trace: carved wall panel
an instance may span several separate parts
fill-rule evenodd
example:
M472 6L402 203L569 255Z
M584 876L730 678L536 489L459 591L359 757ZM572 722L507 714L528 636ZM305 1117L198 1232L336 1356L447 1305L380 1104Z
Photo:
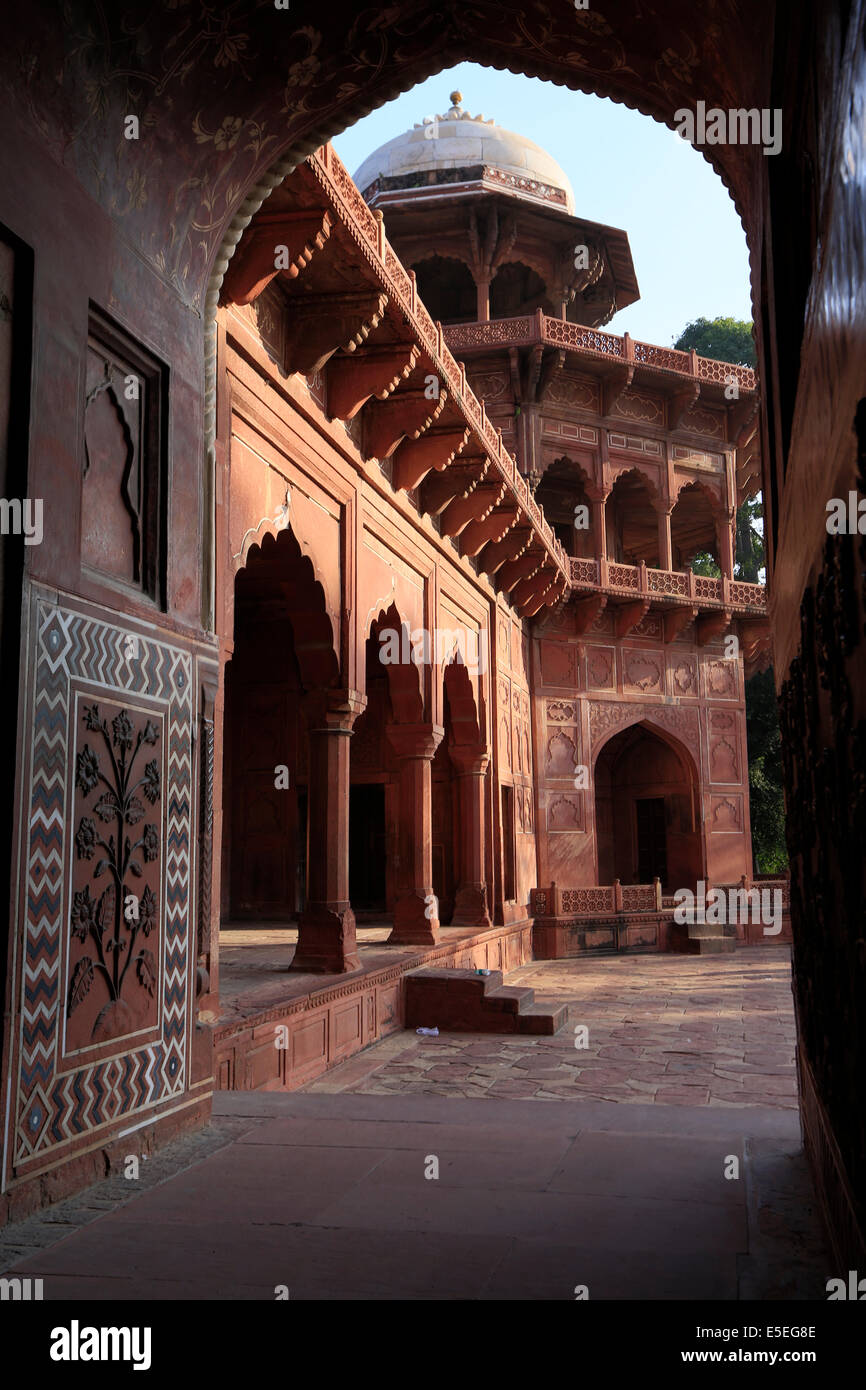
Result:
M681 697L690 696L699 697L697 662L693 656L676 656L669 657L670 683L670 694Z
M742 796L737 793L729 796L715 796L710 798L708 820L710 833L726 831L741 831L744 826Z
M692 431L714 437L720 440L725 440L725 425L724 416L705 406L694 407L683 415L680 424L680 429Z
M497 633L498 663L507 668L511 665L511 648L510 631L511 625L507 616L500 612L497 621Z
M548 809L547 827L549 832L564 831L583 831L585 827L584 814L583 793L579 791L571 793L552 794Z
M704 691L706 698L739 700L738 660L734 659L708 659L703 662Z
M571 643L542 641L541 649L542 682L546 685L560 686L573 689L578 687L577 664L577 647Z
M709 756L710 781L714 783L739 783L741 779L738 750L734 740L722 735L717 737L710 737Z
M155 600L164 598L164 564L165 528L163 519L166 497L163 403L164 371L159 363L105 317L93 311L88 341L84 412L84 456L82 462L81 512L81 557L83 565L107 577L133 587Z
M190 738L194 712L191 656L176 646L139 633L130 647L130 632L114 623L56 604L35 590L31 610L35 667L24 736L33 753L26 792L28 836L24 846L22 961L15 984L18 1067L13 1095L14 1163L32 1172L67 1142L182 1093L187 1085L189 1040L187 1026L191 933L190 849L193 796ZM117 893L127 889L138 898L138 923L118 915Z
M575 778L575 767L579 764L577 733L576 729L557 729L547 740L545 771L548 777L556 778L563 777Z
M599 388L598 383L590 379L568 374L559 374L553 377L548 387L545 399L551 403L568 405L598 413L599 403Z
M615 660L615 652L613 648L608 648L591 646L587 650L587 672L589 686L596 689L614 689L616 683Z
M663 694L663 675L664 659L662 655L634 649L625 649L623 653L623 681L625 690L638 691L644 694Z
M646 393L630 390L615 401L612 413L636 421L645 422L663 427L665 423L664 399Z
M90 1045L156 1026L158 963L162 948L163 895L161 886L164 809L162 802L165 754L164 719L156 709L128 701L93 700L88 693L75 689L73 755L74 762L72 895L65 978L65 1054L85 1049Z
M575 722L577 706L575 702L548 700L546 706L548 723Z

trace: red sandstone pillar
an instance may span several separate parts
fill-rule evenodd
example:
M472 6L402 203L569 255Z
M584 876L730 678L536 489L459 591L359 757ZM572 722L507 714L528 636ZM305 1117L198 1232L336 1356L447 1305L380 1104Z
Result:
M307 873L307 903L299 923L298 945L290 969L318 973L343 973L360 968L356 942L355 918L349 900L349 797L350 775L349 742L354 723L366 705L366 697L355 691L329 689L310 693L305 700L309 739Z
M734 576L734 533L733 522L720 526L720 567L724 578L731 580Z
M451 760L457 771L460 809L461 855L458 890L456 896L452 925L469 926L485 929L492 925L488 909L485 876L485 776L489 761L489 753L476 748L454 745L449 749Z
M477 298L477 321L482 322L489 321L490 317L490 280L485 278L478 277L476 280Z
M595 559L600 560L607 558L607 548L605 502L605 497L592 498L593 537L595 549Z
M438 903L434 900L432 884L432 760L444 733L443 727L431 724L389 726L388 736L400 762L399 811L399 857L393 929L388 939L392 943L436 945L439 939Z
M658 534L659 568L668 571L672 570L671 513L667 510L659 510L658 517Z

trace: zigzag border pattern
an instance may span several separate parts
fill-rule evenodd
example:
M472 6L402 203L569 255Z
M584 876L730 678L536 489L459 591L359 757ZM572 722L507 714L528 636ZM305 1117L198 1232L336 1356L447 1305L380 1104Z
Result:
M189 982L188 934L191 928L190 861L191 842L193 691L191 655L152 636L135 633L137 652L131 659L125 654L130 630L39 599L36 603L36 667L28 731L33 752L29 797L25 924L20 1003L20 1034L14 1162L18 1163L184 1091L187 1071L186 1019ZM64 930L64 874L67 815L73 792L67 780L71 680L82 679L105 690L106 699L141 694L165 704L169 757L165 799L168 809L164 864L166 885L161 1040L126 1052L120 1037L115 1055L62 1074L58 1070L62 1015L60 979Z

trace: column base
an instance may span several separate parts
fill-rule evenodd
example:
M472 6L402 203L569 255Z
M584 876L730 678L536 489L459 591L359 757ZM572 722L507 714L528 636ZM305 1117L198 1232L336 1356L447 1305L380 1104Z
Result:
M458 889L455 900L455 906L451 924L455 926L465 926L487 929L493 926L488 910L485 884L480 885L466 885Z
M298 929L298 942L293 960L288 969L292 971L333 974L346 973L360 969L361 963L357 949L355 916L349 904L310 904L301 916Z
M433 896L431 892L424 895L414 892L409 892L398 895L394 907L392 931L388 938L389 944L426 945L438 945L440 938L440 924L437 916L431 917L426 916L432 906L438 910L438 904L431 903Z

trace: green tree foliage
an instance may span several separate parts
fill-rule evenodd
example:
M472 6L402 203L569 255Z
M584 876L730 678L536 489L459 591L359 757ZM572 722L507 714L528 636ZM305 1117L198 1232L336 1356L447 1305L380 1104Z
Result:
M759 582L760 571L764 568L764 548L762 534L755 524L764 515L761 499L746 499L736 512L735 565L735 577L740 580L753 583Z
M787 869L784 802L782 788L781 742L773 670L769 669L751 677L746 683L746 710L753 853L756 871L762 873L784 873Z
M721 317L711 320L701 317L686 326L674 344L675 349L687 351L692 349L700 356L753 368L756 361L754 344L750 324L730 317Z
M771 668L748 679L745 688L753 858L758 873L781 873L787 870L784 805L782 786L781 742L773 673ZM748 323L728 317L711 320L701 317L686 326L673 346L680 350L694 350L701 356L754 368L756 360L751 328ZM735 577L743 581L756 583L764 566L764 548L762 534L757 524L764 514L760 498L745 500L736 513ZM696 574L718 575L719 571L710 555L698 555L691 565Z
M717 578L721 577L721 571L717 563L713 557L709 552L698 552L692 559L690 567L695 575Z

